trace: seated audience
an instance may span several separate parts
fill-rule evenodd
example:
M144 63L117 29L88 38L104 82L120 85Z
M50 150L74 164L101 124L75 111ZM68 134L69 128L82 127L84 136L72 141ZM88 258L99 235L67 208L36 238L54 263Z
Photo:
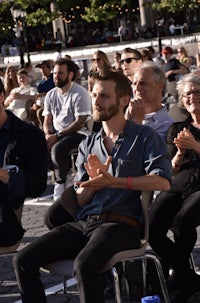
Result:
M48 91L45 97L43 114L44 120L43 128L47 142L48 148L50 152L51 167L54 171L55 176L54 197L54 201L60 198L66 186L66 177L70 167L70 152L75 148L77 148L80 143L88 133L86 126L89 119L91 119L91 99L86 89L74 82L77 70L75 63L73 61L62 58L55 62L53 73L55 88Z
M179 60L180 64L181 63L188 68L188 71L190 66L189 63L189 57L186 50L183 46L182 46L178 48L177 53L176 59Z
M168 93L169 93L177 99L178 96L176 88L177 80L179 80L179 75L182 75L188 73L188 69L182 64L174 57L173 56L173 49L169 46L167 46L162 49L162 56L164 60L164 64L163 64L162 68L165 73L167 80L167 89Z
M121 53L117 52L114 52L113 57L113 58L114 61L112 65L113 69L117 71L117 72L121 72L122 73L123 71L121 65L121 61L120 63L121 59Z
M166 107L162 103L162 98L165 90L166 84L166 78L164 73L160 67L154 63L150 61L146 61L141 64L136 71L134 75L132 84L134 97L129 104L125 115L127 119L133 119L136 123L147 125L151 127L158 132L165 142L166 140L167 132L170 126L174 121L169 115Z
M198 50L195 56L196 61L196 65L199 70L200 66L200 42L199 40L197 44Z
M134 74L138 67L142 64L143 60L142 55L138 50L134 49L128 47L123 50L121 54L121 65L123 72L123 73L129 80L132 85L132 83Z
M92 77L97 73L101 73L99 74L105 75L105 74L113 69L106 54L103 51L99 50L97 51L95 51L92 57L92 63L88 78L88 89L89 93L91 93L95 79L95 77Z
M32 105L35 101L37 93L37 89L35 87L31 87L29 83L28 72L24 69L22 69L17 72L17 78L19 86L19 87L14 88L7 97L4 102L5 107L9 110L11 111L18 117L22 120L28 120L29 116L29 110Z
M22 238L25 231L21 224L21 218L24 200L28 197L39 197L46 188L48 156L46 142L43 133L32 125L24 122L19 119L9 111L5 110L3 104L5 93L2 82L0 80L0 140L1 144L0 155L0 253L12 252L12 246L14 245Z
M43 236L37 239L14 256L14 264L16 276L23 303L47 302L45 296L44 290L40 280L39 270L41 266L66 258L74 258L74 274L78 284L80 302L95 303L104 303L103 283L101 271L105 263L116 253L122 250L140 248L141 232L143 225L143 216L140 198L142 190L161 190L166 191L170 190L171 174L171 168L169 155L165 144L154 130L146 126L138 125L131 121L127 121L124 116L124 111L130 100L132 89L127 79L123 74L116 72L110 72L104 77L100 77L94 84L92 93L93 115L94 120L101 121L103 126L102 130L87 137L80 145L77 161L76 190L76 200L79 207L75 222L69 222L52 230Z
M153 57L151 51L148 49L143 49L142 51L141 49L142 58L143 56L143 61L148 61L146 60L153 61Z
M17 74L18 68L16 66L10 65L6 68L4 81L5 93L5 98L10 94L11 90L19 86L18 83L17 78Z
M34 103L30 109L30 120L34 122L34 124L42 129L43 127L44 118L42 114L44 107L44 100L47 92L53 88L55 87L54 81L53 80L53 76L51 62L48 60L46 60L41 63L35 66L40 68L41 76L42 74L42 79L39 84L37 89L38 91L36 102Z
M192 74L187 74L179 83L177 87L179 95L179 103L188 112L188 117L185 121L173 123L168 132L167 142L172 160L173 174L173 180L171 189L167 192L161 192L156 198L150 210L150 245L163 262L173 269L174 273L170 280L171 284L177 287L177 295L173 298L171 302L176 303L186 303L190 296L196 291L200 289L200 277L191 269L189 259L197 238L197 233L196 228L200 223L200 162L200 78ZM174 235L174 239L168 238L168 232L171 228Z

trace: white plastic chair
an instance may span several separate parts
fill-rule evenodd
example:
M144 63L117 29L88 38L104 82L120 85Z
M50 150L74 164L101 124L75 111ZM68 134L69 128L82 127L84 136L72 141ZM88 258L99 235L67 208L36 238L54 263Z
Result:
M119 282L119 277L115 265L120 262L124 263L123 264L123 269L126 261L132 262L138 260L142 260L143 283L144 289L144 295L146 295L146 274L147 260L150 259L154 262L157 272L163 295L164 301L166 303L170 303L169 296L163 272L162 267L159 260L155 255L150 253L146 251L148 242L149 232L149 218L148 214L149 206L152 201L152 192L142 192L142 205L144 213L145 224L144 233L144 237L141 241L141 247L137 249L128 250L120 252L114 255L104 266L101 272L105 272L111 270L114 278L115 289L116 299L117 303L121 303L121 298ZM67 260L62 260L43 267L51 273L56 275L60 275L64 277L64 292L68 291L67 290L67 286L66 282L68 277L72 275L73 269L73 259Z

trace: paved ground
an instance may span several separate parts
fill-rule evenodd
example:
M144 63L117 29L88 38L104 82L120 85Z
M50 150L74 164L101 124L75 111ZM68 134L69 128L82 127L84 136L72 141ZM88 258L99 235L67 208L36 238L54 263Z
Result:
M18 250L22 249L26 245L31 242L35 239L48 231L43 221L44 214L49 206L53 201L49 196L52 192L52 186L49 184L48 189L45 193L46 197L41 198L37 201L36 199L32 200L27 200L25 204L22 218L23 226L26 230L26 232ZM21 302L19 293L14 274L12 261L13 255L12 254L8 255L0 255L0 303L19 303ZM79 299L78 296L72 293L68 294L63 294L62 287L62 278L58 276L54 276L45 272L41 272L41 278L45 287L47 291L47 303L79 303ZM200 237L198 235L198 240L195 247L194 252L194 256L197 269L200 269ZM200 302L200 297L198 296L196 300L191 302L195 303ZM77 288L74 286L70 289L74 290ZM74 283L74 279L69 281L70 282ZM123 302L129 302L124 299ZM110 303L114 302L111 299ZM200 236L200 231L200 229L198 233Z

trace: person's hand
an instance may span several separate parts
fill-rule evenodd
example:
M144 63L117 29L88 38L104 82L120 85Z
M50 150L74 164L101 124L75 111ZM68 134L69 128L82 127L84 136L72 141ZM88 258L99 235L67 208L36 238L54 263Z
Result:
M112 157L110 156L107 158L105 163L103 164L100 160L97 155L93 154L90 154L87 159L87 163L84 163L85 168L90 178L94 178L99 175L99 170L107 171L112 160Z
M50 151L52 147L58 140L56 134L46 134L45 137L47 142L47 146Z
M32 107L31 108L35 111L37 111L38 107L36 103L33 103Z
M1 181L5 184L7 184L9 179L9 174L8 170L1 168L0 169L0 181Z
M80 182L76 182L77 185L84 188L87 188L94 191L100 190L106 188L113 187L114 183L115 177L110 174L107 172L103 170L99 169L98 172L99 173L98 176L94 177L95 178L88 180L90 181Z
M194 149L197 142L194 137L188 129L184 128L180 133L178 133L177 137L174 139L174 143L179 151L182 152L183 152L189 149Z
M12 96L13 99L21 99L22 94L18 93L13 93Z
M131 101L130 101L127 109L127 113L126 115L128 119L132 119L135 122L141 125L144 118L145 112L145 105L144 101L140 98L133 98L135 99L131 99Z

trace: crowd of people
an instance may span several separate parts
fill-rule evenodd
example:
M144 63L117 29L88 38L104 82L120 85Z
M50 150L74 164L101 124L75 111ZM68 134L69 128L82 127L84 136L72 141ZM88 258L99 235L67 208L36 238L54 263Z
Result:
M0 205L0 209L8 206L21 229L15 239L1 244L1 232L7 238L7 230L0 225L0 246L9 248L23 237L24 231L20 223L25 197L40 195L45 188L47 170L53 170L55 181L53 198L54 202L45 215L45 223L50 231L17 253L14 258L15 273L23 303L46 302L43 286L39 278L40 267L64 258L74 258L74 274L78 282L80 302L102 303L109 294L105 292L106 281L112 285L105 274L100 274L102 267L116 252L139 247L143 225L143 217L140 197L142 191L153 191L153 201L150 207L150 245L167 270L166 281L170 293L171 303L186 303L189 298L200 289L200 278L190 266L190 257L197 238L196 228L200 223L198 211L200 207L200 158L200 78L198 62L196 70L192 72L190 60L184 47L180 46L176 53L169 45L162 48L162 55L157 58L152 48L142 50L126 48L121 52L114 52L112 63L104 52L99 50L92 54L87 89L78 82L79 70L72 57L58 58L54 63L47 59L36 66L40 69L42 78L38 85L34 85L34 74L26 69L17 70L15 66L8 66L0 84L0 117L1 155L0 182L1 190L4 194ZM66 178L70 168L70 153L74 150L78 151L74 184L69 186ZM19 126L22 136L12 131L13 121ZM73 214L70 209L72 201L68 201L69 188L73 199ZM168 236L168 230L173 232L173 242ZM42 160L43 170L38 170ZM15 168L8 169L6 165L11 165ZM20 190L15 188L20 181ZM32 140L30 148L26 142Z

